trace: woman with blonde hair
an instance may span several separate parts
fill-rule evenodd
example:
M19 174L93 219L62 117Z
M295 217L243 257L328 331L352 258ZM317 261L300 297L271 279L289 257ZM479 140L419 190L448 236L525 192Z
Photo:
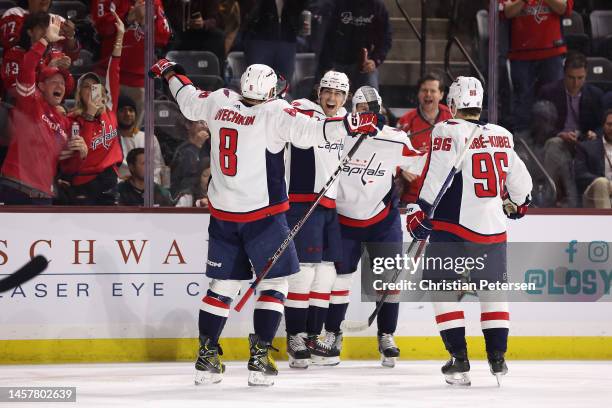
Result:
M120 141L118 136L117 107L119 92L119 80L120 64L125 28L120 18L115 14L116 37L112 53L107 64L106 77L104 83L98 75L92 72L85 73L79 80L75 97L76 101L75 108L68 114L73 123L73 127L78 127L81 135L89 147L89 152L71 183L70 193L73 204L88 205L114 205L116 201L117 167L122 161L123 157Z

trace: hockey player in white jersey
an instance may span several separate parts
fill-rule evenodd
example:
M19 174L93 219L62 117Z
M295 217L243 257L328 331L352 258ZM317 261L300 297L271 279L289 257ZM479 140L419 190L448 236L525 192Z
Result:
M413 237L419 240L431 239L425 257L446 256L463 256L477 252L487 257L484 270L470 272L472 281L506 282L506 217L513 219L522 218L529 204L532 180L524 164L515 152L512 134L500 126L479 122L482 107L483 91L481 83L473 77L458 77L449 88L448 103L454 118L436 125L432 133L430 158L424 172L424 183L418 195L417 203L408 205L407 228ZM448 383L455 385L470 385L468 360L463 309L458 302L436 302L435 299L448 299L450 294L433 293L435 317L441 337L451 357L442 369ZM492 296L493 292L479 292L481 311L481 324L491 371L498 379L507 372L505 357L509 328L509 314L508 303ZM467 153L449 187L443 195L430 221L427 215L455 161L467 147ZM423 273L423 280L448 281L461 279L454 271L448 272L427 268ZM476 126L478 132L469 146L465 144Z
M336 275L334 263L341 260L341 240L335 201L337 190L337 180L329 189L317 207L294 240L300 265L300 271L289 277L289 290L285 304L285 319L287 335L287 350L289 358L289 366L293 368L307 368L311 359L314 364L324 364L331 350L319 339L327 313L331 291ZM286 214L290 229L297 224L307 211L316 196L339 165L343 150L344 141L323 143L305 149L293 144L289 144L286 162L290 207ZM301 113L318 120L347 115L344 107L349 91L349 79L343 72L329 71L321 78L318 93L318 102L302 99L293 101L292 105Z
M268 259L288 236L289 231L284 213L289 207L284 174L284 147L289 142L305 147L341 141L348 133L374 135L382 125L377 114L371 113L343 118L314 121L300 114L284 100L275 99L277 76L270 67L259 64L249 66L241 78L241 95L224 88L211 93L194 88L180 66L163 58L151 68L150 75L165 78L184 116L191 121L202 120L207 122L211 136L211 178L208 191L210 214L208 253L206 274L211 280L207 295L203 298L199 315L200 350L196 364L196 385L220 382L225 368L219 359L220 351L218 341L228 316L231 303L238 293L242 280L248 280L262 271ZM250 352L248 384L270 386L278 372L269 350L281 319L288 287L287 276L296 273L299 267L295 247L291 244L258 286L258 295L253 316L254 334L249 335Z
M394 190L394 178L398 167L410 173L417 175L421 173L426 157L413 148L406 133L397 129L385 126L377 136L364 141L351 160L344 168L340 178L336 202L342 237L342 260L336 264L337 276L332 289L329 309L325 325L325 336L324 341L333 352L334 361L338 362L342 344L341 323L345 318L353 274L357 269L362 252L362 244L366 244L370 258L381 256L395 256L388 253L382 254L378 243L386 243L387 249L396 254L401 253L403 238L397 197ZM393 335L397 325L399 306L396 296L390 296L384 304L377 318L378 334L378 343L383 366L393 367L400 351L394 341ZM356 91L353 100L353 112L359 112L368 108L361 88ZM350 149L355 142L355 138L345 138L345 149ZM378 95L380 107L383 102Z

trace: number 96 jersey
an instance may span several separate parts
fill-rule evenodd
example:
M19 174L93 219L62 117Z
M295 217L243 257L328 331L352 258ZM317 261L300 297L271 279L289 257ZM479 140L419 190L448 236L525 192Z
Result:
M283 100L272 100L256 105L245 104L241 96L227 89L221 89L214 92L201 91L194 87L188 79L181 75L176 75L169 80L170 89L185 117L191 121L202 120L207 122L211 139L211 178L208 191L209 207L212 216L221 220L236 222L251 222L286 211L289 207L285 180L284 157L285 145L290 142L299 146L308 147L341 140L347 135L341 118L318 121L297 113L296 109Z
M418 198L431 206L457 158L465 148L472 131L477 124L481 125L474 138L458 171L436 209L432 220L434 231L446 231L470 242L493 243L506 242L506 218L502 208L502 194L506 189L511 200L519 205L524 203L532 188L532 180L525 165L515 152L512 134L502 127L481 122L458 119L451 119L436 125L432 133L430 154L423 175L424 180Z

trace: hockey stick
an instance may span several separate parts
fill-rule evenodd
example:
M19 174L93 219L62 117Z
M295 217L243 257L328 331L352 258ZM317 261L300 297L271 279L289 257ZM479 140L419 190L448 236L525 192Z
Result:
M432 218L436 208L452 182L468 151L471 144L476 135L480 125L475 125L469 137L463 150L456 160L452 168L446 178L427 214L430 219ZM370 327L376 318L390 293L389 290L385 290L380 300L376 302L376 308L370 315L366 321L356 321L344 320L341 324L341 329L350 332L357 332L362 331ZM426 240L419 241L414 238L405 254L409 255L415 245L419 243L417 251L414 258L416 259L420 257L426 245ZM393 276L391 282L394 283L401 273L401 269L397 269Z
M28 281L41 273L46 269L48 262L46 258L42 255L38 255L12 274L0 281L0 293L14 288Z
M326 192L339 176L345 164L349 162L367 136L361 133L357 141L342 160L330 178L318 194L315 200L304 215L291 230L286 238L275 252L267 261L262 271L250 285L248 289L234 308L239 313L243 307L253 294L256 288L277 262L286 249L314 211ZM369 110L373 112L379 112L380 110L376 94L372 88L368 89L364 89L364 95L368 102Z

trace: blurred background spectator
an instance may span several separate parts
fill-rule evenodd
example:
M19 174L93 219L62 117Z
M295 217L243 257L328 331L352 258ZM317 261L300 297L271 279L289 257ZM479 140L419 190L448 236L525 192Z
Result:
M554 82L562 78L563 55L568 51L561 32L561 16L571 16L574 0L499 0L503 16L511 21L510 26L510 46L507 58L511 61L511 70L512 82L514 87L512 104L513 120L513 126L515 130L528 127L529 113L538 88L549 82Z
M242 0L241 6L243 29L242 43L244 48L246 62L247 66L252 64L259 63L268 65L284 76L288 81L292 79L295 67L296 43L298 34L304 29L300 15L307 5L307 0Z
M240 26L240 6L238 0L164 0L164 6L174 34L171 48L178 50L192 50L211 51L216 55L220 63L223 63L233 44Z
M346 73L351 82L351 89L355 90L362 86L367 85L377 88L379 84L378 73L378 67L384 62L392 44L392 32L388 13L385 3L381 0L336 0L323 42L324 46L319 60L319 76L331 69Z
M49 24L50 15L46 12L40 11L27 14L22 24L22 32L16 44L5 50L2 59L2 69L1 74L5 100L11 101L15 96L15 84L25 53L30 49L31 45L39 41L44 35ZM45 57L37 68L37 70L46 66L53 66L68 70L71 64L71 58L58 49L49 46L44 55ZM71 93L73 89L68 89L67 96Z
M602 139L597 138L580 142L576 147L575 173L579 191L582 194L583 206L589 208L611 208L612 184L612 110L608 110L605 114L602 133L603 135Z
M131 97L136 104L138 115L136 119L137 126L140 127L144 112L144 84L145 80L144 47L145 39L144 34L146 29L145 24L145 17L144 0L138 0L135 5L128 13L126 18L127 26L124 43L124 57L121 62L121 74L120 78L121 88L121 93ZM165 16L161 0L154 0L155 48L160 49L164 48L168 43L171 35L170 26Z
M594 139L601 125L602 110L601 103L602 91L590 84L586 84L587 68L587 62L585 57L578 53L569 53L564 65L564 76L562 80L549 84L542 88L539 97L556 105L557 117L556 125L557 135L547 140L544 146L544 166L558 187L558 205L566 207L576 207L579 202L573 168L573 158L575 154L575 146L579 140Z
M51 4L51 0L28 0L21 2L23 6L11 8L5 12L0 21L0 34L2 46L6 51L14 46L18 45L24 33L22 29L24 22L27 16L32 13L42 12L47 13ZM52 15L58 17L61 25L60 34L64 39L54 42L53 48L63 51L72 59L78 58L80 47L79 43L75 36L75 24L71 21L66 19L62 16ZM27 9L22 8L27 4Z
M183 194L188 194L194 196L194 189L199 183L203 169L209 165L210 155L210 133L204 121L197 121L193 122L185 119L184 125L187 135L187 140L176 149L171 165L171 190L172 196L176 198Z
M135 148L129 151L126 158L130 175L126 180L119 183L117 187L118 195L118 201L119 205L134 206L140 206L144 205L145 180L145 152L143 148ZM154 204L161 206L172 206L173 202L169 192L157 183L154 183Z
M546 85L541 90L538 97L549 101L555 105L558 115L556 126L561 138L570 143L581 137L594 138L597 131L601 126L601 119L603 115L602 100L603 92L594 85L586 83L587 71L587 61L584 55L575 52L567 55L564 65L564 71L563 79Z
M118 127L123 155L123 160L118 170L120 179L126 179L129 175L129 171L127 161L127 153L136 147L145 148L145 133L138 128L136 124L136 120L138 112L135 102L129 97L125 95L120 95L118 100L117 115ZM154 168L154 182L160 184L162 183L161 177L162 169L165 165L157 137L153 136Z

